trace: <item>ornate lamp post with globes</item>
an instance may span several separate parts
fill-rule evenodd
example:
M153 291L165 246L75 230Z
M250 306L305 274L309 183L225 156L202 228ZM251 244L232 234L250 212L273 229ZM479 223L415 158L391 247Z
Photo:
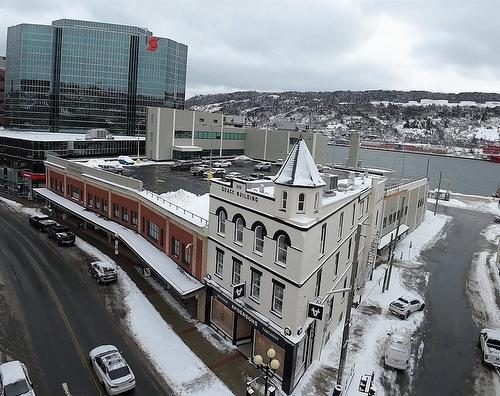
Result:
M279 369L280 365L280 361L275 358L276 352L274 348L269 348L266 352L267 357L269 358L267 363L264 364L264 360L262 356L258 354L252 357L253 362L256 366L263 376L265 381L264 394L266 396L271 396L275 394L275 390L274 385L271 380L273 377L275 372ZM246 395L253 395L254 391L250 386L250 385L261 377L256 377L258 378L253 379L247 383ZM270 389L270 384L274 387Z

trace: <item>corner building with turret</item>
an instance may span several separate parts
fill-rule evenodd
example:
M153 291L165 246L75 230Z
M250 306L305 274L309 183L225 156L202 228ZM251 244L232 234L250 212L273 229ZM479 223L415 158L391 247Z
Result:
M353 260L357 225L364 224L358 250L359 266L355 275L358 294L370 273L369 250L380 226L382 211L385 178L352 172L332 175L320 173L304 141L300 139L293 147L277 175L267 180L248 181L242 179L224 180L214 179L211 183L206 285L207 289L206 322L249 357L256 355L266 356L266 349L273 347L280 365L275 374L275 382L289 395L313 361L318 359L323 348L335 331L344 325ZM308 317L309 302L323 307L321 318Z

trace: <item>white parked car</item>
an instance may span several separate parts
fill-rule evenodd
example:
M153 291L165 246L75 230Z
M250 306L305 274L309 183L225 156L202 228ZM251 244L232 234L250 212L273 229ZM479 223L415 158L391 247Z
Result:
M242 176L243 174L239 172L228 172L230 173L226 174L225 178L228 179L232 179Z
M225 160L220 160L222 161L217 161L213 163L213 166L216 168L224 168L229 167L233 164L229 161Z
M211 172L213 178L221 178L225 176L226 172L226 170L222 168L213 168L210 172L210 170L203 172L203 177L208 178Z
M0 365L0 371L1 391L0 395L5 396L35 396L35 393L33 389L33 385L29 377L28 371L25 365L18 361L12 361Z
M390 336L387 345L384 357L384 361L385 365L399 370L407 370L409 365L409 361L411 356L411 337L406 333L395 331L389 334Z
M135 376L123 357L116 347L112 345L105 345L94 348L90 351L89 355L92 366L100 381L104 386L108 395L116 395L132 389L136 386Z
M270 171L271 169L271 163L267 162L261 162L254 165L254 170L261 171Z
M390 303L389 307L389 311L395 315L401 318L407 319L411 313L418 311L422 311L425 307L424 301L420 297L410 296L401 296L396 300Z
M97 261L90 264L89 273L96 279L98 283L107 283L117 281L117 267L115 263L106 261Z
M500 330L483 329L480 331L479 342L480 346L483 353L483 362L490 365L500 369Z

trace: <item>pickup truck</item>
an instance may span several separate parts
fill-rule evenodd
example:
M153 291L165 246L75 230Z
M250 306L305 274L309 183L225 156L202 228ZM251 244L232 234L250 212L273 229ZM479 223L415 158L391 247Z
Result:
M56 225L48 229L48 234L49 238L54 240L59 246L67 246L74 245L76 241L76 235L70 231L66 226L59 224Z
M500 368L500 330L494 330L485 328L480 331L479 344L483 354L483 362L497 368Z

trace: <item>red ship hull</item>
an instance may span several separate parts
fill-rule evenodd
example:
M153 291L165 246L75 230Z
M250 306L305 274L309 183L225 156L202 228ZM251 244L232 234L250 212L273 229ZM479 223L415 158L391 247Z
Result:
M500 163L500 154L496 154L498 155L489 155L489 160L496 163Z

